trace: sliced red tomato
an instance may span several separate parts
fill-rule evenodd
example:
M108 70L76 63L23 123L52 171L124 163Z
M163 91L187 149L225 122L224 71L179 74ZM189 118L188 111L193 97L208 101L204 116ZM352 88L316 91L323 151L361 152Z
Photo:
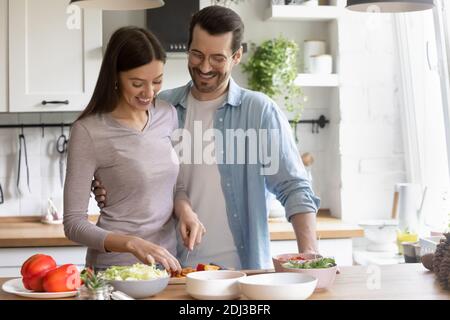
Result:
M205 265L200 263L199 263L196 268L196 271L204 271L205 269Z
M46 292L58 292L73 291L81 286L81 281L80 274L76 266L72 264L67 264L59 267L49 272L44 276L43 281L43 287Z

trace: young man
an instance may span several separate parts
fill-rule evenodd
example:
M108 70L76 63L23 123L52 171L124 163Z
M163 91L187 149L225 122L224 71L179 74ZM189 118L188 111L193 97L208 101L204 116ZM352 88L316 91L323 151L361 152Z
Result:
M175 209L176 215L191 214L189 202L201 222L182 228L178 243L178 257L183 265L195 265L199 263L215 263L230 268L243 269L268 268L271 262L269 231L267 221L269 206L268 191L273 193L286 209L286 216L293 225L300 252L316 252L316 213L321 202L314 194L293 139L288 121L274 102L263 94L240 88L231 77L231 70L240 62L243 52L241 44L244 28L241 18L232 10L221 6L210 6L196 13L191 20L188 59L188 67L192 80L186 86L162 92L159 97L176 106L180 128L184 128L183 144L188 134L192 144L184 145L183 155L191 153L192 157L182 160L179 181L185 187L176 191ZM236 138L243 133L247 136L236 144ZM96 199L102 201L101 194L104 190L98 189ZM205 136L210 136L209 142L205 144ZM208 162L208 154L214 160ZM192 252L194 242L198 244ZM203 235L203 225L207 232Z

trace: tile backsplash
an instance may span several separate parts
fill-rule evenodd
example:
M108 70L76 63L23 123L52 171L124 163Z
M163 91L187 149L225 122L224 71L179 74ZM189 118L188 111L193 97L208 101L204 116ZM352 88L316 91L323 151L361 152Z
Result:
M56 149L56 142L61 133L61 128L44 128L44 135L41 128L24 128L23 133L26 140L30 190L28 190L24 152L22 151L19 188L17 184L18 179L19 145L19 135L22 129L6 129L0 128L0 181L4 195L4 203L0 205L0 216L39 216L47 211L47 201L50 197L54 202L58 210L63 210L63 188L60 181L59 164L60 156ZM56 123L71 123L78 117L78 113L0 113L0 124L25 124ZM89 213L99 212L92 200L89 207ZM70 130L67 126L63 131L68 138Z

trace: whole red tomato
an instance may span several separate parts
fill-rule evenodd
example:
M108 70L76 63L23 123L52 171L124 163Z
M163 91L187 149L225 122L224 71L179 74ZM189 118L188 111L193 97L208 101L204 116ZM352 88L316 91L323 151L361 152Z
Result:
M56 263L54 259L50 256L42 254L36 254L27 259L22 265L21 269L22 281L26 289L30 290L39 291L43 291L42 280L46 273L56 268Z
M73 291L81 286L81 281L80 274L76 266L72 264L66 264L48 272L44 277L42 282L44 290L47 292L58 292Z

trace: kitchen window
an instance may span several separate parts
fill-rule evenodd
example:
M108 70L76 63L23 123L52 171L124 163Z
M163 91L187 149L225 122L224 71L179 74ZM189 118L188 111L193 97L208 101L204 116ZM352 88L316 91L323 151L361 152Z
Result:
M401 77L401 92L402 124L408 180L413 183L417 183L427 188L426 196L423 209L423 224L426 230L443 231L449 225L450 199L449 157L450 151L450 110L449 106L450 94L448 60L450 56L450 31L448 21L450 17L449 8L444 8L444 1L437 0L435 9L416 13L400 14L396 17L396 21Z

